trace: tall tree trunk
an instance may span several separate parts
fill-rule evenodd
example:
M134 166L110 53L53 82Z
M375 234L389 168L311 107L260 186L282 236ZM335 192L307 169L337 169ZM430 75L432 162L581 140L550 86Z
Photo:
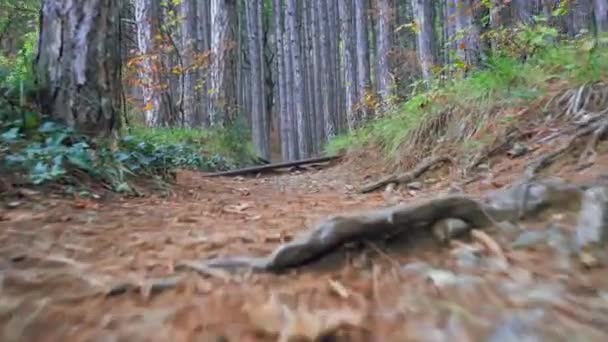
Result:
M313 79L313 93L312 95L315 99L315 127L313 128L316 132L316 136L319 143L325 140L326 134L325 123L326 111L328 111L328 107L326 87L326 75L324 71L325 66L323 61L321 29L319 6L320 2L315 0L310 2L310 9L312 40L312 49Z
M568 34L572 37L574 37L583 31L589 31L590 28L593 21L592 16L592 6L591 0L577 0L569 2L569 8L567 20L568 22Z
M102 2L93 0L69 1L44 0L40 14L40 31L35 69L37 78L36 82L39 89L38 103L42 112L59 119L83 133L93 136L111 137L120 127L120 103L121 99L120 60L120 7L118 2Z
M296 114L297 110L296 105L297 100L295 88L295 68L292 48L291 47L291 32L289 20L289 7L285 6L284 25L284 30L283 47L286 69L287 86L288 116L291 134L289 142L289 152L291 160L300 159L300 152L298 144L300 131L298 131Z
M462 35L462 39L459 39L457 43L457 50L460 58L467 66L472 67L476 66L480 63L481 59L480 31L478 26L474 19L474 14L476 10L473 6L473 0L454 0L455 4L456 27L458 32Z
M250 89L253 103L251 110L252 136L255 149L259 156L268 159L270 155L269 134L264 107L265 98L264 93L263 65L262 60L263 48L261 39L262 29L260 26L262 13L260 11L261 0L251 0L246 2L246 6L248 30L248 38L249 54L251 66L251 78Z
M200 125L200 99L196 84L198 76L196 61L196 57L198 53L197 38L198 38L197 29L197 23L200 19L197 15L197 4L196 0L183 0L180 6L182 49L181 54L184 67L184 82L183 107L185 118L185 124L190 127Z
M211 125L223 125L231 113L235 108L234 102L236 98L234 80L235 72L234 65L235 63L233 25L234 19L236 12L236 0L210 0L211 34L212 63L210 73L210 77L209 116Z
M157 51L156 36L160 33L158 19L160 12L158 7L152 0L136 0L134 5L135 11L135 17L137 28L137 43L140 61L138 71L139 83L141 90L145 125L152 126L157 126L160 122L160 98L156 93L156 89L160 89L159 84L159 72Z
M378 91L382 98L384 104L387 104L390 100L393 88L392 80L392 76L390 71L389 56L392 44L392 31L391 26L393 15L393 10L391 7L390 0L377 0L378 21L377 22L377 36L376 40L377 44L377 77ZM434 6L429 3L429 8Z
M200 100L198 114L199 116L196 121L198 125L209 126L209 119L207 111L209 107L208 100L207 65L206 60L203 56L207 55L210 49L211 30L210 5L209 1L197 2L197 46L197 51L199 52L198 61L199 66L196 73L196 80L195 87L198 93L198 97Z
M515 12L515 20L522 23L526 24L530 24L533 22L533 18L535 9L534 1L530 0L513 0L513 4Z
M323 72L325 77L324 90L328 107L324 109L324 142L335 134L336 124L335 119L337 108L336 104L335 83L335 62L333 52L335 42L332 42L330 23L330 15L327 0L319 0L320 5L318 9L320 14L321 34L322 43L321 46L322 62L324 66Z
M294 79L295 109L296 126L298 133L298 147L299 153L302 158L307 158L310 154L310 147L308 143L310 134L304 111L304 89L302 73L303 69L300 51L299 52L300 34L297 26L298 22L296 0L287 0L287 20L289 29L290 45Z
M314 68L313 59L312 26L311 11L312 3L306 1L302 3L302 9L303 19L301 27L302 29L302 60L304 71L305 100L306 98L305 107L306 118L310 129L311 153L316 156L320 149L320 141L316 127L316 98L313 93L314 87Z
M282 159L287 162L290 158L289 144L291 137L291 127L289 117L287 86L286 72L284 52L283 33L283 23L282 0L273 0L273 6L274 28L276 54L275 59L277 67L277 79L278 85L277 89L278 99L278 114L280 118L280 135Z
M593 0L594 4L594 11L596 28L598 32L608 32L608 0Z
M363 104L366 94L371 91L369 46L367 4L367 0L355 0L354 4L355 8L356 36L357 73L358 81L358 102ZM367 120L371 114L365 108L362 113L362 119Z
M343 84L345 96L345 104L347 124L349 130L355 129L359 121L355 108L357 97L357 90L356 85L357 81L355 71L356 69L354 45L354 30L352 18L352 12L353 8L351 0L339 0L339 6L341 25L342 59Z
M412 0L412 5L418 31L417 38L417 53L423 77L428 86L433 77L432 69L436 63L436 53L434 25L434 7L430 2L422 0Z

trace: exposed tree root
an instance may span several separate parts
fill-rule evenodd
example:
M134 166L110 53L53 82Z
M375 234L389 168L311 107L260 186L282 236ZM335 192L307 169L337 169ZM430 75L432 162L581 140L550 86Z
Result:
M604 121L590 125L581 129L574 135L562 146L556 150L548 154L541 157L527 166L524 172L524 179L531 179L541 170L548 167L556 161L558 157L573 148L575 143L578 139L593 133L592 138L588 145L595 146L602 135L606 132L608 121Z
M346 243L358 241L383 240L402 237L404 233L422 229L430 234L434 223L446 219L459 219L467 223L472 228L479 228L496 225L500 222L522 213L529 215L537 214L545 209L558 207L563 208L572 207L573 202L580 203L581 188L559 181L551 181L516 184L506 190L480 201L466 196L450 196L436 199L413 205L404 204L349 216L335 216L321 223L314 229L279 247L271 255L260 257L230 257L213 259L206 262L205 268L219 268L230 272L241 270L267 271L276 272L303 265L316 260L336 250ZM525 203L521 203L522 193L528 194Z
M594 131L592 136L588 143L579 160L579 165L594 163L597 153L595 149L598 143L602 138L608 131L608 120L603 123Z
M398 175L391 175L384 178L380 180L363 186L359 191L361 193L369 193L389 184L394 183L402 184L403 183L408 183L414 180L419 177L430 169L434 166L441 163L454 162L451 158L445 156L441 156L428 159L420 163L413 169L405 173Z

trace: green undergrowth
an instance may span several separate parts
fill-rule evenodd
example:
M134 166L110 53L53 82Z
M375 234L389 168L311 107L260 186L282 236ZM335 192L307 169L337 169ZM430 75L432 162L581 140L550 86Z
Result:
M599 45L595 39L587 38L553 45L538 45L533 54L524 61L517 54L505 53L489 58L479 70L468 75L440 85L434 84L427 91L414 95L405 102L395 105L379 118L348 134L339 136L330 141L326 148L329 153L358 150L371 147L380 150L381 154L391 163L404 157L403 145L415 141L434 144L443 141L449 126L457 130L457 126L467 124L480 126L493 117L487 113L495 112L499 109L520 108L546 97L557 86L565 89L608 79L608 50L604 41ZM442 132L427 139L419 136L428 134L439 125L443 125ZM481 143L476 141L461 141L462 145ZM508 120L507 116L500 120Z
M207 171L220 171L256 163L251 143L242 136L249 136L246 124L239 121L226 128L208 129L127 127L121 132L118 139L113 141L93 140L58 122L42 117L28 105L32 100L33 83L32 62L37 34L33 33L27 36L19 53L12 56L0 55L0 178L0 184L8 182L17 185L29 185L58 184L65 190L101 184L111 191L130 192L134 189L133 184L139 180L154 180L162 183L171 178L177 169L185 169Z
M48 183L62 184L68 186L86 186L86 180L105 185L109 190L119 192L130 192L132 182L142 177L147 178L152 177L160 181L167 180L171 177L176 169L186 169L208 171L226 170L242 164L247 151L247 147L240 147L240 151L223 142L231 134L224 132L208 132L195 130L173 129L133 129L113 143L99 140L94 141L57 122L47 119L38 119L35 113L24 113L21 117L3 121L0 125L0 173L11 176L14 183L37 185Z

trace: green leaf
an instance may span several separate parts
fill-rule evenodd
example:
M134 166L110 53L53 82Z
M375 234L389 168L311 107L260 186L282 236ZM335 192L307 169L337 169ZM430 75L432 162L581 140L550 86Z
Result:
M49 133L56 132L62 130L62 126L54 122L50 121L46 121L38 128L38 132L43 133Z
M16 127L14 127L1 134L0 137L1 140L7 143L12 143L16 141L20 136L20 128Z

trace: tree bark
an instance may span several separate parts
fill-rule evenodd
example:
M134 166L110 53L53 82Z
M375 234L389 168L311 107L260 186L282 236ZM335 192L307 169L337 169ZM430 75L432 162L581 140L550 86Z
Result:
M287 18L289 30L291 56L294 76L295 112L296 124L298 135L298 149L300 157L308 157L310 154L310 147L308 143L308 138L310 133L306 120L304 110L304 89L302 73L303 69L300 51L299 52L300 34L297 24L298 19L296 9L296 0L287 0Z
M357 69L358 85L358 102L362 104L367 93L371 91L369 46L367 6L367 0L355 0L356 40ZM363 109L361 117L365 121L369 118L370 114L367 110Z
M61 120L79 131L92 136L111 137L120 127L121 80L119 76L121 64L120 55L120 7L118 2L101 2L94 0L64 1L44 0L40 13L40 31L37 54L35 62L36 82L39 88L38 103L42 112Z
M269 131L264 108L265 96L264 92L263 65L262 60L263 48L261 38L262 31L261 24L261 0L251 0L246 2L246 6L248 30L248 37L249 55L251 66L251 79L250 88L252 99L251 117L252 127L252 136L255 149L259 156L266 159L270 158Z
M229 117L235 106L236 93L234 88L235 58L233 27L236 10L236 0L210 0L211 34L212 63L210 72L209 107L209 119L211 125L223 125Z
M608 0L593 0L595 21L595 25L598 32L608 32Z
M354 46L354 27L352 17L353 6L351 0L339 0L339 6L341 25L342 59L343 84L345 97L345 104L347 124L349 130L355 129L360 120L357 112L355 108L357 98L356 75L356 64Z
M469 67L475 67L481 62L481 55L480 32L478 25L474 20L475 9L473 6L473 0L453 0L455 3L455 17L457 33L461 35L462 38L457 40L457 49L460 59Z
M391 26L393 15L393 10L391 7L390 0L377 0L378 21L377 22L377 36L376 40L377 44L377 76L378 92L380 95L384 104L388 104L392 95L392 91L394 86L392 83L392 78L389 61L389 56L392 44L392 31ZM434 7L429 2L429 7Z
M434 25L434 7L430 2L422 0L413 0L412 5L418 31L417 38L417 53L423 78L427 85L428 86L433 77L432 69L436 63L436 53Z
M197 15L197 4L196 0L183 0L180 6L181 14L181 27L182 49L181 53L184 66L184 84L183 107L185 118L185 124L191 127L199 125L201 116L200 111L201 107L200 104L201 100L199 96L200 94L197 89L198 67L195 62L198 54L197 33L197 23L200 19Z

